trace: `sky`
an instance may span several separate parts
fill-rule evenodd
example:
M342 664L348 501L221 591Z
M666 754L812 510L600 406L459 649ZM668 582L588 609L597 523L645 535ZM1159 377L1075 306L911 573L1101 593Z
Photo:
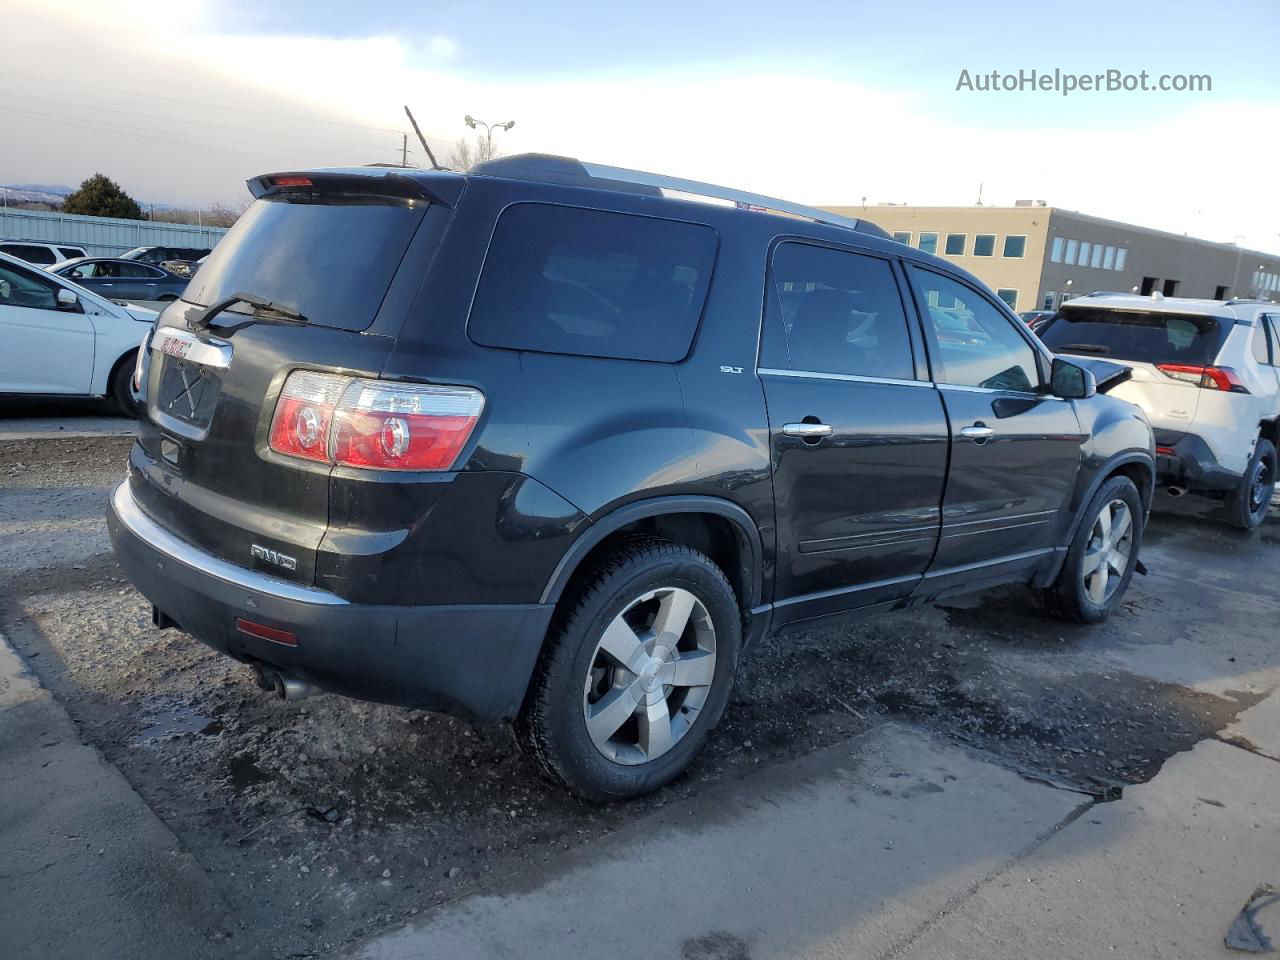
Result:
M76 183L100 170L144 202L199 205L245 201L245 179L265 172L400 159L402 133L410 134L410 162L426 163L402 112L407 102L440 155L465 135L464 115L517 125L494 135L504 153L539 151L718 183L805 203L958 205L1005 205L1028 199L1137 224L1280 253L1280 196L1274 181L1280 149L1280 72L1274 51L1280 12L1277 0L1129 3L1072 0L1069 4L903 2L568 2L348 0L58 0L4 0L5 56L0 61L0 183ZM1213 89L1199 92L985 92L957 88L960 77L1032 71L1208 74Z

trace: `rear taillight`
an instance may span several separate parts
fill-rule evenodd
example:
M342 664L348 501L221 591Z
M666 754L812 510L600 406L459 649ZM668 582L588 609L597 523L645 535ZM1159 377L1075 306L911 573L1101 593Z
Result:
M320 462L331 462L329 451L329 436L335 408L351 378L307 371L295 371L288 378L276 406L270 431L270 446L275 452Z
M408 384L299 371L289 376L274 413L270 434L270 446L275 452L322 462L369 469L400 470L450 470L466 444L484 408L483 393L470 387Z
M483 394L469 387L397 384L374 380L357 380L348 386L337 409L333 432L333 453L335 462L351 466L384 469L419 470L443 470L452 466L470 436L483 408Z
M1221 367L1175 364L1157 364L1157 369L1171 378L1195 384L1205 389L1247 394L1250 392L1237 373L1231 368Z
M132 379L132 386L135 394L141 393L142 377L146 353L149 347L153 330L148 330L141 343L137 352Z

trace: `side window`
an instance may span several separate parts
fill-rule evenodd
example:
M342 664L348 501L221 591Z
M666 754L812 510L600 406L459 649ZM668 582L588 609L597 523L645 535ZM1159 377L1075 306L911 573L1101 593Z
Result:
M934 371L939 381L954 385L1024 391L1036 391L1040 382L1035 351L1014 327L1013 322L976 290L959 281L909 265L909 272L936 344L942 369Z
M28 262L40 265L50 265L56 262L56 258L53 252L46 247L30 244L7 244L0 247L0 251Z
M706 298L718 243L716 232L706 225L548 204L522 203L510 206L500 215L487 253L468 324L469 337L481 345L543 352L667 362L680 361L688 352Z
M1280 315L1272 314L1260 317L1260 324L1267 328L1271 360L1270 365L1280 366Z
M81 279L92 278L96 276L96 264L90 262L75 266L66 276L70 279Z
M766 307L766 329L761 366L808 372L896 379L914 379L914 367L905 311L890 263L884 259L796 242L778 244L772 258L772 282Z
M0 307L6 306L53 310L57 309L56 294L58 287L54 282L0 262Z
M72 259L86 256L86 252L80 248L60 247L57 249L64 259Z
M1253 357L1256 362L1262 365L1272 365L1271 349L1268 338L1265 319L1259 316L1259 320L1253 331L1251 341Z

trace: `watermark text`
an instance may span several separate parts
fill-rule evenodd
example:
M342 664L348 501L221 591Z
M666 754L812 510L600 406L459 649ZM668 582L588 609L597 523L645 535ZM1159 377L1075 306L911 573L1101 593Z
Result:
M1056 68L1051 71L1024 69L1013 72L990 71L977 73L962 68L955 88L956 92L1024 92L1057 93L1065 97L1077 92L1170 92L1187 93L1212 92L1213 82L1210 74L1153 74L1145 70L1134 72L1112 69L1096 73L1073 73Z

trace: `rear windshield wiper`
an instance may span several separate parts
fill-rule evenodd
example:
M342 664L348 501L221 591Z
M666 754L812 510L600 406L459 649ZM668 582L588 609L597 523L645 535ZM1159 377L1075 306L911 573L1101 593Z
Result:
M1091 353L1101 355L1105 355L1111 353L1111 348L1107 346L1095 344L1080 343L1078 344L1069 344L1061 345L1055 348L1055 352L1064 353Z
M242 303L251 306L255 317L263 316L291 322L304 323L309 322L305 316L291 308L245 292L238 292L211 306L189 323L195 327L208 328L217 316L232 306Z

